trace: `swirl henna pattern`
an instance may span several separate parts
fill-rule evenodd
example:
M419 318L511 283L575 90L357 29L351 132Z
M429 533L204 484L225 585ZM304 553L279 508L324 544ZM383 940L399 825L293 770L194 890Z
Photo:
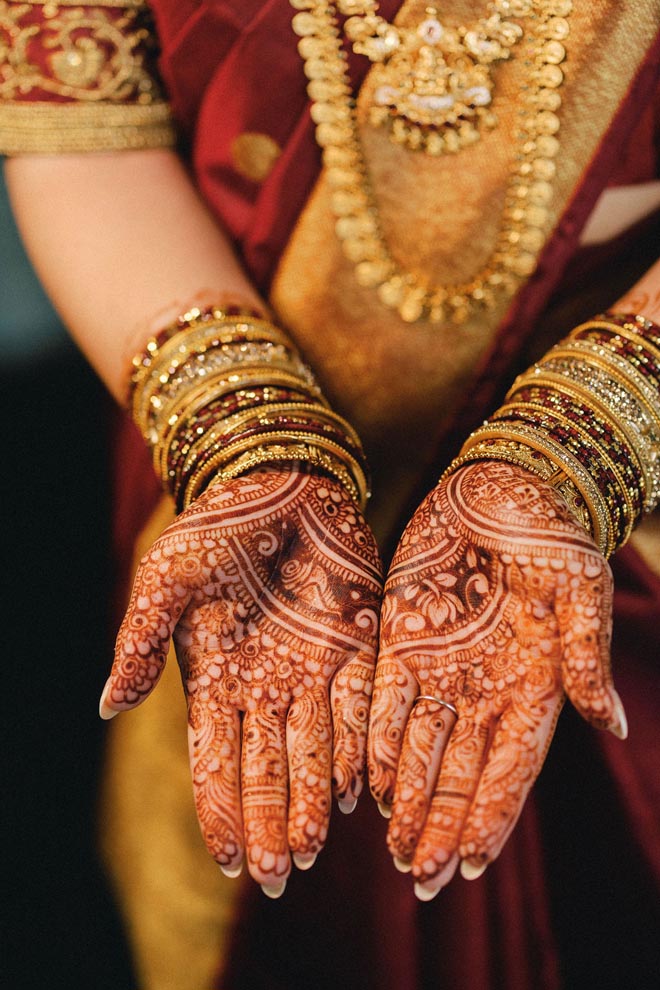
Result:
M137 706L157 684L173 634L188 702L190 756L197 812L207 848L227 874L237 875L246 852L249 871L272 897L281 893L290 870L290 852L299 868L308 868L326 841L332 787L342 810L351 811L362 787L369 703L375 660L382 579L377 547L356 506L336 481L301 471L259 470L226 484L211 486L157 541L141 563L118 640L114 665L103 699L107 715Z
M612 587L609 567L554 490L523 469L500 462L483 462L459 469L431 493L417 511L401 539L386 584L381 621L381 640L369 734L370 786L385 815L391 815L387 842L399 870L412 870L419 898L430 899L450 880L460 860L463 876L477 877L499 853L513 827L545 757L566 692L579 712L595 725L625 736L625 717L609 671ZM433 697L452 705L459 715L435 701Z

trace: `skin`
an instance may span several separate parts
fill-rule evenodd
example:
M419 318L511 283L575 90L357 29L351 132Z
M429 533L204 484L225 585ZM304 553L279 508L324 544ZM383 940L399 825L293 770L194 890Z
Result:
M407 528L388 581L370 748L373 792L387 813L393 807L389 844L400 868L411 869L424 898L446 883L461 857L463 875L475 875L498 854L542 761L565 689L591 721L623 734L624 716L610 682L605 656L610 604L609 575L605 564L551 491L532 478L539 500L523 501L505 518L497 501L482 499L483 484L459 484L449 510L444 486L431 494ZM241 659L238 692L222 692L241 642L230 596L240 586L244 610L259 618L257 637L274 620L244 586L209 563L210 550L225 562L225 525L245 544L255 575L271 567L268 587L288 601L285 568L306 546L303 528L279 560L259 549L258 525L250 535L237 521L237 505L260 494L237 480L222 493L212 488L155 544L137 578L148 586L134 593L119 638L117 660L101 707L106 716L137 705L153 688L163 664L167 639L174 629L189 702L196 801L207 843L224 869L235 872L246 844L251 873L273 893L281 892L291 849L300 865L311 865L325 827L308 795L328 794L328 773L317 774L318 753L328 751L327 691L340 700L343 717L334 717L336 793L348 811L359 789L364 710L374 649L373 632L359 629L360 650L335 642L336 618L345 609L338 586L322 595L331 635L327 657L307 685L301 672L313 652L306 638L310 604L302 595L294 680L299 696L275 677L277 647L267 646L267 682L275 691L273 715L256 695L252 668ZM257 307L262 303L174 151L138 151L106 154L16 157L4 165L13 208L35 268L69 329L116 399L125 401L130 361L152 334L190 307L234 298ZM325 515L328 543L347 547L344 563L362 574L364 601L376 610L374 541L360 516L351 530L359 549ZM570 632L582 594L581 612L598 626L598 651L589 654L589 675L568 666ZM660 262L614 307L660 320ZM281 539L283 523L295 533L304 516L302 502L266 524L269 541ZM551 536L565 569L540 566L539 546ZM491 513L487 525L500 536L484 549L481 529L473 530L475 511ZM180 545L200 558L190 574L183 574L171 549ZM455 567L471 570L470 598L456 600ZM210 656L208 640L234 614L227 643ZM413 616L425 626L433 645L416 654L419 634L404 623ZM487 637L478 621L486 602L502 621ZM579 706L591 698L586 682L595 670L605 686L593 695L602 708ZM412 702L420 691L456 704L459 718L435 702ZM495 649L508 671L485 674L487 650ZM325 574L338 566L318 542L313 554ZM209 539L201 542L193 520L212 512ZM443 646L452 632L468 635L457 657ZM241 743L249 799L239 800L238 781ZM522 757L508 779L498 753ZM212 581L201 584L195 574L213 570ZM501 801L502 781L511 782L511 796ZM284 770L283 745L296 750ZM273 854L275 863L266 867L259 848ZM300 823L293 812L297 799L303 794ZM548 654L529 641L538 632ZM488 491L500 491L502 469ZM437 774L446 740L441 788ZM308 765L324 784L310 783ZM263 711L254 735L245 732ZM274 643L290 642L283 628ZM272 791L259 790L263 781L274 781ZM447 557L448 540L455 543L454 558ZM162 575L153 583L155 557ZM241 834L241 814L251 825ZM284 805L290 818L286 840ZM440 522L430 530L428 514Z
M344 811L351 811L362 788L369 704L375 662L382 581L377 547L359 511L338 482L298 471L274 470L258 471L227 484L212 486L164 532L140 564L125 619L118 635L114 665L101 702L105 716L136 707L151 693L161 674L173 634L188 704L190 761L199 823L209 852L229 875L236 875L245 856L250 874L274 897L281 893L291 869L291 854L299 867L309 868L326 840L332 791Z
M461 468L426 498L405 530L388 575L381 617L380 649L370 724L369 751L371 791L390 820L387 843L399 869L412 871L419 897L429 900L450 880L462 859L464 876L476 876L497 856L513 828L545 756L566 694L590 723L625 736L624 712L612 684L609 663L612 588L610 568L554 490L525 470L500 462L485 462ZM454 705L458 716L435 700L416 700L420 694Z

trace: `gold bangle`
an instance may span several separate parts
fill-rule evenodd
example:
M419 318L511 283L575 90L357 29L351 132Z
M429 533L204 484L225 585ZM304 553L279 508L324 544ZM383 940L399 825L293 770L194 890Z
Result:
M305 443L324 450L340 460L350 471L358 491L360 504L366 504L369 494L364 468L340 445L314 434L307 434L303 431L287 431L283 430L268 434L257 434L228 445L209 458L198 470L191 473L185 486L184 505L188 505L196 498L209 475L221 471L241 454L257 447L265 448L272 445L296 443Z
M291 462L303 462L322 469L339 481L351 497L360 507L363 512L366 504L351 475L340 460L307 443L284 443L258 447L244 453L218 472L209 483L209 488L219 483L224 483L252 469L272 463ZM184 502L184 507L188 506L193 499Z
M462 462L468 464L471 447L477 443L488 439L517 441L543 455L564 475L570 479L586 505L591 523L589 529L596 544L605 556L609 556L616 547L612 522L606 500L586 468L562 446L525 423L500 423L496 421L479 428L468 439L459 453L459 458L468 458ZM444 474L455 470L454 461ZM552 479L548 477L548 483L554 487Z

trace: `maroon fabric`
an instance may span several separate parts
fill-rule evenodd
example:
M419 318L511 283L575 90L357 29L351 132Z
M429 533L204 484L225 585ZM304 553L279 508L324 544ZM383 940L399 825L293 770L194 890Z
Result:
M232 948L217 984L225 990L302 990L329 987L393 990L444 987L459 990L574 990L653 986L660 969L656 935L660 928L659 737L654 727L660 683L657 660L660 581L627 549L617 559L617 618L615 648L617 680L632 721L628 743L594 733L568 712L563 717L543 775L499 861L473 884L457 879L430 905L414 899L409 878L395 873L384 848L385 824L367 798L349 819L335 813L328 846L309 875L294 872L283 900L271 903L253 885L246 889ZM208 1L154 0L163 45L162 72L190 144L194 174L212 210L236 242L249 271L261 287L266 287L291 229L319 172L320 159L307 109L305 83L285 0ZM520 354L521 347L560 290L577 255L580 232L600 192L609 182L650 180L657 172L653 101L658 85L660 48L656 44L539 262L538 272L515 301L465 406L448 436L438 439L441 460L492 404ZM231 142L243 131L266 132L284 149L269 178L261 186L240 176L232 165ZM122 536L134 531L156 487L148 472L135 500L135 480L122 462L133 496L120 502ZM381 2L382 12L389 17L398 3ZM351 65L356 86L365 66ZM141 472L148 460L140 453L135 460Z

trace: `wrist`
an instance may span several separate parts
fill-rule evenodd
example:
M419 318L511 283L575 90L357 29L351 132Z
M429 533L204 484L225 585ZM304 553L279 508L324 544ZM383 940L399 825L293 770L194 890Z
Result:
M149 340L144 351L132 360L131 403L133 417L153 451L155 468L165 486L173 495L180 510L186 508L211 483L227 481L265 464L304 462L339 481L354 500L363 507L368 496L366 465L359 438L349 424L330 409L311 373L283 332L249 307L230 306L191 310Z
M660 328L642 317L609 313L581 325L514 383L503 406L470 437L448 471L476 459L505 460L527 468L557 490L564 498L575 518L586 528L606 557L624 544L644 513L652 511L660 499Z

